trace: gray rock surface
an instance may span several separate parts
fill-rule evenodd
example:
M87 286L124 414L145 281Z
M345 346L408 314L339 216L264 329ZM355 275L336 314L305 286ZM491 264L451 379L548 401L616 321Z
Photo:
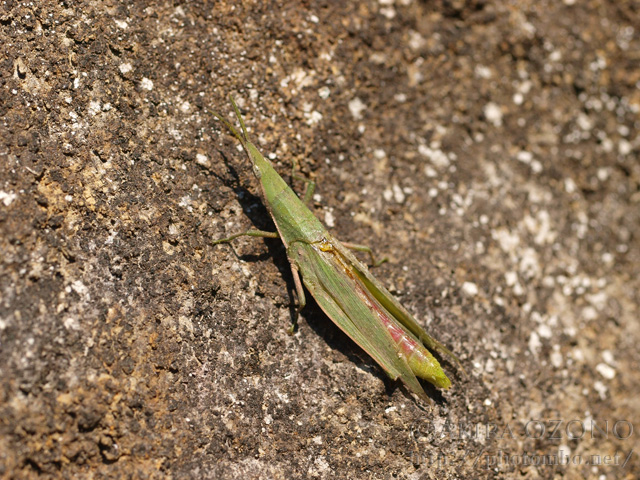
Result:
M5 478L353 478L361 479L510 478L639 478L637 431L640 421L639 291L640 237L640 50L639 1L451 1L381 0L357 2L31 2L6 1L0 7L0 474ZM256 143L289 182L292 160L319 183L313 211L344 241L367 244L392 259L374 273L432 333L459 355L469 374L443 363L454 384L446 393L426 388L434 404L426 405L390 379L312 304L303 311L296 334L286 334L293 311L293 284L284 250L277 240L240 239L232 245L211 246L211 240L252 227L273 229L246 159L210 111L231 115L227 94L235 93Z

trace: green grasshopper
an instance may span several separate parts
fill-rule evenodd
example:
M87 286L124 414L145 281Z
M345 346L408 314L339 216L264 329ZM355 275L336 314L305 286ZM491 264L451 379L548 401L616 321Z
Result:
M291 267L298 300L298 312L306 305L303 284L330 319L377 362L393 380L401 378L410 390L423 399L430 401L417 378L421 378L440 388L446 389L452 384L438 362L425 347L449 355L459 364L458 359L443 345L424 331L414 318L348 249L367 252L373 258L371 250L367 247L342 243L331 234L306 206L312 196L315 183L307 179L307 190L302 201L249 140L242 116L232 96L229 96L241 128L241 133L219 114L213 113L240 142L252 163L254 173L260 183L262 198L277 228L277 232L267 232L254 229L215 241L214 245L230 241L241 236L280 238L284 244Z

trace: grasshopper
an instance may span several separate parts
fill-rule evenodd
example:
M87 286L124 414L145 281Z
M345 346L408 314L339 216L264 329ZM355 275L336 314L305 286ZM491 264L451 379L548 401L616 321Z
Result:
M230 241L241 236L280 238L285 246L298 298L298 312L306 305L306 299L303 284L329 318L345 333L373 358L393 380L401 379L412 392L428 402L428 398L417 377L425 380L440 388L449 388L451 382L428 349L439 351L451 357L459 364L459 360L442 344L424 331L414 318L370 272L366 265L357 259L349 249L370 253L373 262L373 254L368 247L339 242L306 206L312 196L315 183L307 179L307 189L302 201L250 140L241 114L232 96L229 97L241 128L240 132L219 114L213 113L240 142L252 164L253 171L260 183L262 199L277 228L276 233L253 229L215 241L214 245Z

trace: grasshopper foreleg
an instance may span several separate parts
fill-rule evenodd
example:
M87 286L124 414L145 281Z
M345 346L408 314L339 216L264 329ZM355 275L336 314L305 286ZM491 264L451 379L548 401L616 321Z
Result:
M303 201L308 207L312 199L315 190L316 184L313 180L306 178L298 173L297 174L298 164L297 159L293 159L292 164L292 174L291 172L292 179L301 181L306 184L305 191L303 197Z

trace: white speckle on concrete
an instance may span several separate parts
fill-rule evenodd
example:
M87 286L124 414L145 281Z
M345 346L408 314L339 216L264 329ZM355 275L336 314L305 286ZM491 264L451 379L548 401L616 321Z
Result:
M550 327L546 324L540 324L537 330L538 331L538 335L542 338L550 339L553 335L553 333Z
M187 113L190 111L191 107L190 103L188 101L184 101L186 102L181 103L180 107L179 107L182 113Z
M396 203L403 203L405 200L405 195L399 185L395 184L394 183L392 187L393 191L393 197Z
M88 113L93 116L97 115L101 110L101 105L99 101L91 101L88 108Z
M72 289L77 293L80 295L88 295L88 288L79 280L75 280L71 285Z
M599 181L604 182L609 178L610 174L610 169L605 167L597 169L597 177Z
M603 310L607 305L609 298L606 292L600 292L587 295L586 296L587 301L592 304L595 308L599 310Z
M129 29L128 28L128 22L116 19L114 21L117 27L123 30Z
M507 285L507 286L512 287L518 282L518 277L517 272L513 271L509 271L505 273L505 281Z
M531 352L532 353L537 356L539 351L542 346L538 333L535 332L535 331L531 333L528 344L528 347Z
M475 283L471 282L464 282L462 286L462 290L466 295L471 296L475 296L477 295L479 291L478 287Z
M335 217L331 211L326 211L324 217L324 221L326 226L331 227L331 228L335 226Z
M557 232L552 229L551 218L547 210L540 210L537 214L535 218L532 218L527 215L525 221L529 230L534 236L534 242L539 245L550 245L557 239ZM528 222L529 219L533 220L532 222Z
M207 155L201 153L197 153L196 156L196 163L203 166L208 166L211 164Z
M613 355L611 351L609 350L604 350L602 353L602 357L605 362L610 365L614 365L616 363Z
M119 65L119 69L122 74L126 74L130 72L133 68L131 64L127 62Z
M488 358L485 364L484 371L487 373L494 373L495 371L495 362L492 358Z
M71 330L77 330L79 329L79 325L76 319L71 317L68 317L63 320L63 324L66 329Z
M327 99L330 95L331 92L329 88L325 86L323 87L321 87L318 91L318 95L323 99Z
M140 86L141 84L141 88L142 88L149 91L153 90L154 85L153 81L145 77L141 80Z
M554 344L552 353L550 355L550 360L552 365L556 368L561 368L563 363L563 357L560 351L559 350L559 346Z
M432 166L428 165L424 167L424 172L426 176L430 178L434 178L437 177L438 173L437 172Z
M0 191L0 200L7 208L17 197L17 196L14 192L9 193L2 191Z
M579 348L574 348L571 354L572 356L576 361L581 363L584 362L584 355L583 351Z
M503 114L500 106L493 102L489 102L483 109L485 118L492 124L497 127L502 126L503 118Z
M518 92L523 94L524 95L528 94L531 90L533 83L529 80L525 80L521 82L517 89Z
M580 112L577 117L576 122L581 129L585 131L590 131L593 127L593 120L583 112Z
M590 70L594 72L605 69L607 66L607 62L605 58L600 55L598 55L596 59L592 62L589 65Z
M611 266L613 264L614 260L614 256L609 252L604 252L601 257L603 264L604 262L607 266Z
M624 139L621 139L618 143L618 151L620 155L625 156L632 152L632 146L630 142Z
M178 322L179 326L186 330L190 332L194 332L194 326L192 320L187 316L182 315L178 317Z
M385 7L380 9L380 14L387 18L387 19L391 19L395 18L396 14L396 10L392 7Z
M378 160L382 160L386 158L386 152L382 149L378 148L373 151L373 156Z
M424 37L418 32L410 29L409 34L409 39L408 43L409 47L413 50L419 50L426 45L426 41Z
M438 148L434 145L429 146L425 145L418 145L418 152L422 155L426 157L437 167L441 168L445 168L450 165L450 161L448 157L445 152Z
M577 188L577 187L573 179L569 178L565 178L564 183L565 191L570 194L575 192Z
M487 79L491 78L492 74L492 72L490 68L483 65L476 65L474 72L476 76L483 79Z
M604 363L600 363L595 367L596 371L606 379L610 380L616 377L616 370L610 366Z
M313 466L310 466L307 472L308 476L319 477L326 477L328 473L333 472L333 471L324 456L318 456L314 461Z
M596 391L599 395L601 399L605 399L608 388L599 380L595 382L593 386Z
M365 104L357 97L349 102L348 106L351 113L354 119L358 120L362 119L362 112L367 108Z
M523 277L524 278L533 278L537 277L540 273L542 268L540 264L537 252L532 248L529 247L523 250L522 256L519 263L519 270Z
M549 58L549 61L554 62L559 62L562 58L562 52L559 50L555 50L551 52L548 58Z
M314 125L318 123L323 119L323 115L319 112L316 110L314 110L310 112L305 112L304 115L306 119L306 124L310 126Z
M185 195L181 197L178 205L182 207L187 207L191 205L192 201L191 197L189 195Z
M520 243L520 239L516 232L513 233L505 228L501 228L492 232L492 238L498 242L503 251L510 253L514 253L516 248Z
M582 319L588 321L592 321L598 318L598 312L593 306L589 305L585 307L584 307L582 311Z
M182 133L178 130L174 128L170 127L167 132L177 141L183 140L182 139ZM242 146L238 144L239 149L237 150L242 151Z
M293 82L298 89L304 88L313 84L316 71L313 70L307 71L301 68L296 68L290 75L282 79L280 83L283 88L288 87L289 83ZM293 89L292 92L296 92Z
M533 159L533 155L531 152L525 151L521 151L517 153L516 158L519 161L526 164L530 164Z

